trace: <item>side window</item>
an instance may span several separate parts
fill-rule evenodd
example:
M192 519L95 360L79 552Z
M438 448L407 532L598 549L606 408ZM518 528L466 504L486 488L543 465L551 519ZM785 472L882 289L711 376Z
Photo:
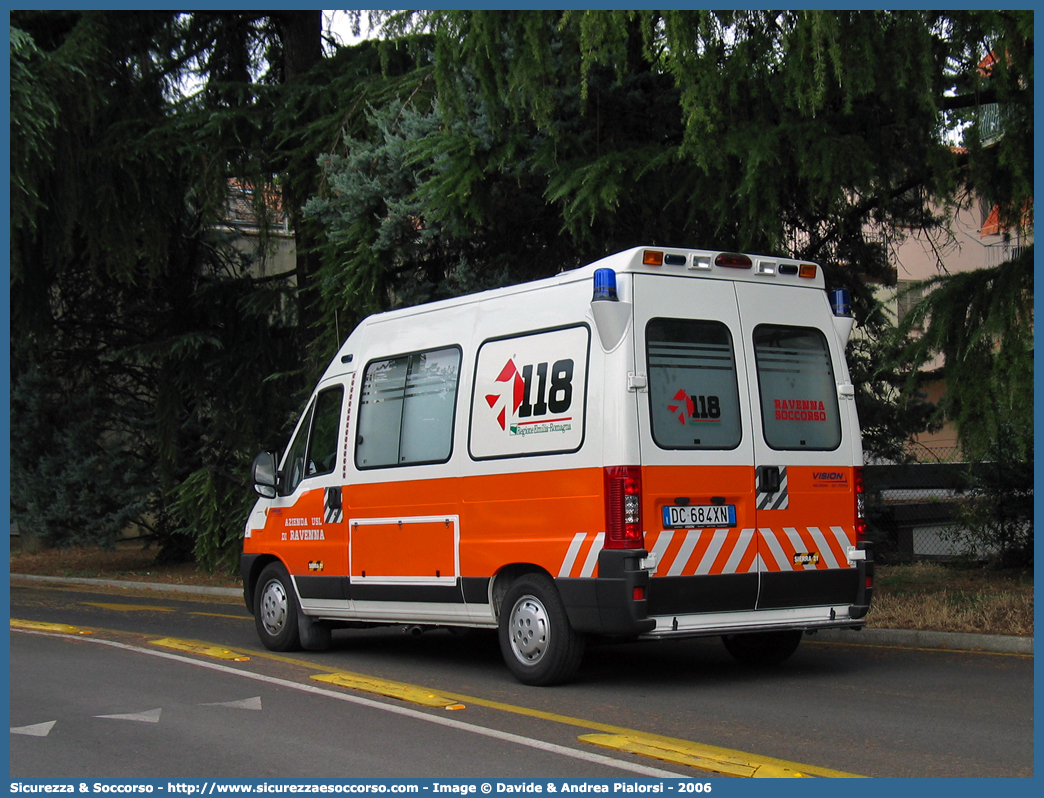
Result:
M290 495L305 477L331 473L335 467L343 394L343 389L339 386L321 392L305 412L303 420L291 444L280 482L280 495Z
M461 351L458 347L416 353L372 362L367 367L363 377L356 446L356 464L359 469L444 462L450 458Z
M321 392L317 398L313 421L306 476L320 475L331 473L335 467L343 394L343 389L338 387Z
M658 446L665 449L732 449L739 445L742 433L735 358L731 334L725 324L715 321L656 318L649 321L646 328L646 339L649 379L649 396L653 438Z
M771 448L779 450L834 450L840 445L841 432L836 385L826 338L821 331L813 328L763 325L754 328L754 343L765 441Z
M289 448L279 480L279 495L289 495L294 491L305 475L305 458L307 441L311 418L314 405L309 405L296 434Z

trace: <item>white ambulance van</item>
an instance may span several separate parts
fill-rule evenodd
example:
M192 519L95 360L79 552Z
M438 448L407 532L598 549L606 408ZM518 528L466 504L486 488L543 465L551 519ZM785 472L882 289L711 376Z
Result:
M370 316L350 335L317 385L280 464L266 451L255 460L253 480L260 497L247 522L241 566L246 600L263 644L273 650L328 647L331 629L364 624L496 628L507 667L523 683L547 686L574 676L589 638L648 639L715 635L742 662L780 662L794 652L804 631L863 625L872 594L872 555L864 537L860 431L844 349L853 324L841 292L832 308L819 266L791 259L699 250L635 248L540 281Z

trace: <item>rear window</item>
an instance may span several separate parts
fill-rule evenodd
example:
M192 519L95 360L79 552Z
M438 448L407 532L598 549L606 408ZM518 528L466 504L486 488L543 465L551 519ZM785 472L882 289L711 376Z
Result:
M732 449L739 445L742 433L734 352L731 335L725 324L715 321L657 318L650 321L646 328L650 407L653 437L658 446L665 449Z
M771 325L762 325L755 328L754 341L765 441L771 448L779 450L834 450L840 445L841 434L836 385L826 337L819 329Z

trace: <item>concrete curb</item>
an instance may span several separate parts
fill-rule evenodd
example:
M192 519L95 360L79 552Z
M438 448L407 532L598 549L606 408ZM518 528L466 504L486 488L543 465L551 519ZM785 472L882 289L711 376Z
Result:
M898 630L865 628L858 631L838 629L819 630L810 639L815 642L819 642L937 649L961 651L981 651L1013 654L1034 655L1034 637L976 634L913 630ZM9 579L17 580L125 588L163 592L174 592L242 598L243 592L238 588L221 588L171 584L85 578L74 578L11 574Z
M920 648L945 649L960 651L982 651L999 653L1034 655L1034 638L1006 635L992 635L968 633L954 633L920 630L884 629L865 628L858 631L839 629L819 630L810 640L821 642Z
M224 596L243 598L243 592L241 588L223 588L173 584L87 578L74 578L16 574L10 574L10 580L18 580L70 584L76 584L123 588L129 588L159 592L177 592L201 595Z

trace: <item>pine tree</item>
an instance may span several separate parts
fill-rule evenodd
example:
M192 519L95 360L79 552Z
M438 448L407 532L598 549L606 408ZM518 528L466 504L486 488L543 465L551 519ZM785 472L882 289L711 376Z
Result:
M472 93L482 98L506 152L520 124L529 123L545 143L528 156L532 173L548 176L544 198L556 204L571 238L588 246L615 241L602 230L620 231L629 245L646 241L784 254L823 262L830 286L848 286L864 336L852 349L861 418L867 419L866 449L881 458L899 456L907 436L925 427L929 409L899 396L900 374L879 369L891 332L866 280L889 281L888 251L878 236L907 229L944 231L947 211L973 192L999 205L1002 218L1014 226L1032 221L1032 12L832 11L562 11L513 12L458 10L392 13L383 18L391 33L423 28L435 35L435 70L442 112L448 120L468 117ZM990 102L1002 103L1006 134L987 147L974 123ZM952 130L965 132L968 148L954 148ZM1014 293L1000 303L1020 306L1022 297ZM995 54L987 77L982 59Z
M13 179L11 270L13 425L12 468L19 482L12 496L12 515L44 540L59 544L90 541L111 546L119 529L133 522L157 535L164 557L192 555L191 519L178 516L176 499L191 474L202 469L243 489L245 464L270 433L285 427L303 383L292 376L299 362L294 319L283 312L286 282L255 277L246 258L222 230L229 177L245 165L262 163L257 142L245 142L242 134L264 107L238 106L237 124L222 127L232 91L227 81L215 81L210 98L182 99L177 88L202 50L187 36L186 19L170 12L21 12L12 13ZM241 519L229 517L225 523L237 536Z

